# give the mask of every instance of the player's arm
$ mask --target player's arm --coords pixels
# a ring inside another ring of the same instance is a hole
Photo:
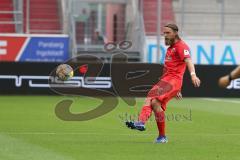
[[[195,87],[199,87],[201,82],[199,78],[198,78],[196,74],[194,65],[191,59],[192,58],[185,58],[184,60],[187,66],[189,73],[190,73],[192,82]]]
[[[240,66],[239,66],[236,68],[231,72],[227,75],[224,76],[219,79],[219,86],[225,88],[230,84],[231,80],[233,80],[239,78],[240,78]]]

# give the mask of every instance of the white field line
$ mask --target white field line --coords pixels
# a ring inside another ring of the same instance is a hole
[[[240,104],[240,101],[236,100],[226,100],[222,99],[210,98],[200,98],[203,100],[212,101],[216,102],[220,102],[231,103]]]
[[[136,133],[131,134],[131,133],[113,134],[107,133],[109,134],[104,133],[100,133],[84,132],[50,132],[0,132],[0,134],[15,135],[95,135],[116,136],[154,136],[152,135],[156,136],[158,134],[156,133],[140,133],[136,134]],[[177,134],[169,134],[167,135],[174,136],[179,136],[177,135],[186,136],[240,136],[240,133],[216,133],[218,134],[212,133],[181,133]]]

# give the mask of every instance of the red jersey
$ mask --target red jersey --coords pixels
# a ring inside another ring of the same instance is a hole
[[[189,48],[185,43],[184,41],[180,40],[173,44],[172,46],[168,47],[165,58],[163,73],[162,79],[166,79],[170,78],[173,79],[177,79],[181,81],[179,82],[182,82],[183,76],[186,68],[186,64],[184,61],[185,58],[190,58],[190,52]]]

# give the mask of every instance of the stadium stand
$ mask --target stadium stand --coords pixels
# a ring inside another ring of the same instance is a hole
[[[157,9],[157,0],[148,0],[118,1],[104,1],[104,3],[94,0],[89,1],[79,0],[72,0],[73,10],[71,14],[75,16],[76,28],[75,27],[76,37],[76,41],[79,43],[84,43],[88,42],[88,38],[93,39],[96,29],[99,29],[100,24],[99,19],[102,15],[101,24],[102,22],[101,34],[105,35],[109,41],[115,40],[120,41],[126,39],[129,25],[126,21],[134,16],[129,14],[129,7],[132,11],[132,3],[137,4],[138,7],[142,8],[138,14],[143,14],[145,31],[147,36],[156,35]],[[240,1],[232,0],[200,0],[162,0],[161,13],[162,17],[161,26],[169,22],[176,22],[180,27],[183,36],[199,36],[238,37],[240,34],[238,27],[240,23],[238,20],[240,17],[240,13],[239,9]],[[35,33],[58,34],[63,33],[64,28],[63,16],[68,14],[67,8],[63,11],[62,5],[70,1],[56,0],[0,0],[0,33]],[[115,27],[106,25],[108,20],[114,18],[110,16],[115,14]],[[75,14],[75,7],[78,8],[79,12]],[[68,20],[70,26],[71,24],[71,15]],[[102,4],[102,9],[99,11],[99,4]],[[118,10],[120,12],[113,13],[114,10]],[[27,16],[29,12],[29,21],[27,21],[28,17]],[[108,28],[112,28],[111,33]],[[64,33],[68,33],[69,29]],[[95,43],[93,40],[91,43]]]
[[[15,31],[14,17],[13,6],[13,1],[11,0],[1,0],[0,3],[0,33],[14,33]]]
[[[143,1],[143,9],[144,23],[145,27],[146,35],[156,35],[157,29],[157,0],[147,0]],[[162,0],[162,6],[165,6],[161,8],[161,13],[162,17],[161,26],[169,22],[173,22],[175,21],[173,9],[172,2],[172,0]]]
[[[228,1],[220,0],[200,0],[202,1],[194,0],[173,0],[173,5],[176,21],[181,26],[182,34],[185,36],[210,36],[219,37],[226,36],[224,37],[232,36],[236,37],[240,35],[239,27],[238,26],[240,23],[239,21],[236,21],[240,18],[239,9],[240,1],[232,0],[226,0]]]
[[[65,0],[0,0],[0,33],[19,33],[42,34],[66,34],[70,36],[70,43],[72,51],[69,52],[74,56],[86,51],[93,52],[99,52],[104,55],[103,45],[108,42],[119,42],[125,40],[133,41],[133,45],[130,51],[134,52],[134,59],[136,60],[136,53],[139,53],[139,57],[143,57],[144,47],[146,40],[146,36],[156,36],[157,28],[157,0],[106,0],[102,1],[94,0],[73,0],[69,1]],[[236,37],[240,37],[239,23],[240,13],[239,9],[240,1],[232,0],[168,0],[162,0],[161,15],[161,26],[170,22],[176,22],[180,29],[182,37],[216,37],[221,38]],[[102,56],[109,58],[111,54]]]
[[[49,34],[58,34],[62,33],[61,22],[61,16],[60,1],[58,0],[30,0],[27,4],[27,0],[24,0],[24,30],[26,33],[27,15],[28,9],[29,9],[29,33],[35,33],[42,34],[40,33]],[[29,8],[27,6],[29,3]]]

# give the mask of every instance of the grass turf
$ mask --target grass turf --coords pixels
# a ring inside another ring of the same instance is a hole
[[[131,116],[136,118],[144,99],[137,99],[137,103],[135,107],[130,107],[120,99],[117,109],[101,117],[89,121],[79,122],[63,121],[57,118],[54,111],[56,103],[67,97],[53,96],[0,96],[0,159],[9,160],[24,160],[28,159],[35,160],[41,160],[45,159],[58,160],[102,159],[107,160],[113,159],[117,160],[128,159],[134,160],[157,159],[171,159],[184,160],[188,159],[197,160],[226,160],[230,158],[232,160],[239,159],[240,137],[240,99],[221,99],[185,98],[181,101],[172,100],[169,104],[166,114],[167,116],[167,132],[169,144],[154,144],[153,142],[157,135],[157,129],[153,116],[147,124],[147,131],[143,132],[135,131],[127,129],[124,125],[125,118]],[[75,101],[71,109],[73,113],[84,112],[90,110],[98,105],[100,101],[87,98],[76,98],[70,98]]]

